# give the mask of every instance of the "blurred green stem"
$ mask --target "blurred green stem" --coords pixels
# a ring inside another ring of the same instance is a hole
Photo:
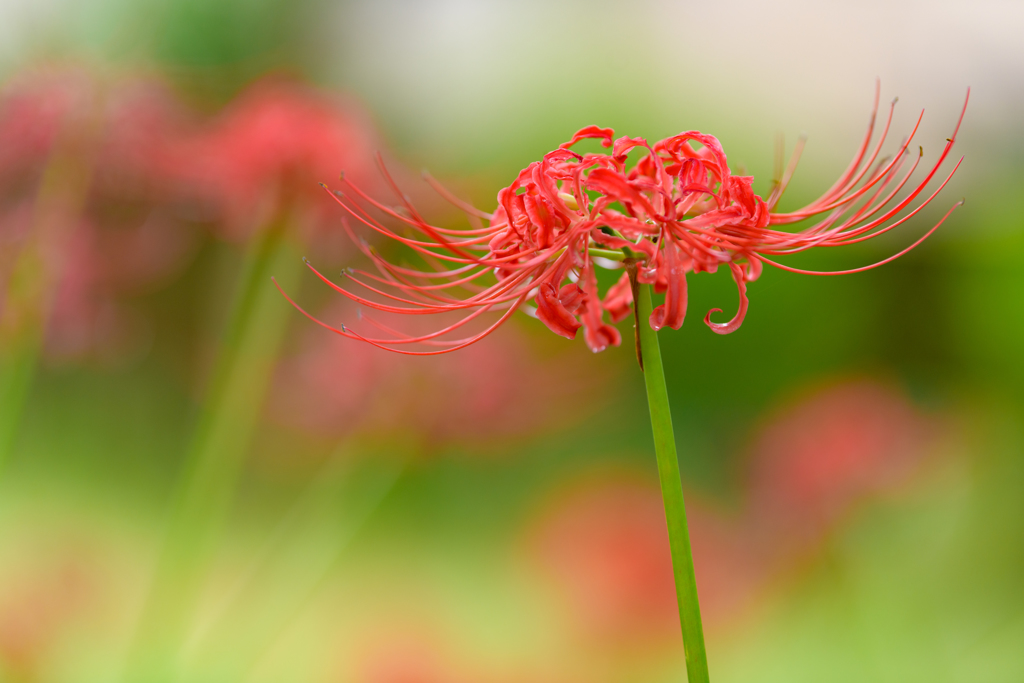
[[[31,385],[38,356],[39,346],[38,336],[32,338],[18,341],[0,348],[0,472],[4,466],[13,448],[25,403]]]
[[[288,276],[297,270],[298,256],[283,236],[286,221],[280,218],[254,242],[247,255],[207,395],[172,498],[162,547],[149,593],[127,663],[124,679],[127,683],[171,681],[200,596],[206,565],[216,542],[233,495],[249,441],[261,409],[290,308],[282,303],[270,280],[271,275]]]
[[[637,293],[637,329],[652,425],[660,481],[667,522],[676,590],[681,623],[688,683],[708,683],[709,677],[696,583],[671,415],[657,332],[647,324],[652,311],[651,285],[642,284],[633,290]]]
[[[91,128],[86,126],[85,131],[65,131],[42,176],[34,203],[32,225],[27,240],[14,262],[3,302],[0,306],[0,473],[6,464],[13,448],[42,347],[56,289],[68,255],[69,244],[85,204],[92,175],[90,137]]]
[[[196,680],[201,672],[213,672],[218,681],[247,681],[251,672],[316,593],[317,589],[329,575],[347,546],[365,525],[396,485],[408,459],[409,445],[390,441],[385,449],[352,442],[339,446],[314,478],[233,588],[225,591],[224,600],[195,638],[194,655],[180,674],[180,681]]]

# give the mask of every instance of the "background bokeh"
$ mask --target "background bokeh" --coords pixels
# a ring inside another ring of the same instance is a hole
[[[802,257],[800,267],[850,268],[883,258],[910,243],[963,196],[967,202],[921,248],[875,271],[821,279],[771,270],[750,287],[751,309],[738,333],[719,338],[698,321],[706,309],[736,305],[728,273],[690,277],[690,318],[681,331],[661,334],[689,505],[712,677],[731,681],[1021,681],[1024,671],[1024,225],[1020,208],[1024,175],[1024,10],[1018,2],[548,2],[241,0],[2,0],[0,21],[0,681],[330,681],[364,683],[519,681],[677,681],[685,676],[642,379],[629,344],[596,356],[522,316],[464,353],[433,359],[398,358],[333,336],[301,317],[272,289],[270,275],[332,322],[357,315],[302,267],[301,256],[333,273],[356,258],[329,199],[315,187],[344,170],[380,196],[391,196],[373,169],[378,149],[421,211],[452,227],[463,220],[419,179],[422,167],[486,211],[519,170],[590,123],[653,139],[695,128],[720,137],[734,167],[748,169],[761,193],[769,187],[776,138],[809,137],[804,157],[783,206],[798,207],[831,186],[862,137],[878,77],[884,103],[899,95],[891,150],[924,107],[924,161],[936,158],[971,86],[970,105],[954,151],[967,159],[936,204],[893,234],[850,249]]]

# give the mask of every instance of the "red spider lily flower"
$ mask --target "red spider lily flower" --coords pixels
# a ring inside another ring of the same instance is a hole
[[[718,334],[732,333],[742,324],[747,308],[746,285],[758,278],[764,264],[795,272],[825,275],[858,272],[882,265],[913,249],[936,230],[954,208],[913,245],[876,264],[827,274],[793,268],[774,261],[776,257],[822,247],[857,243],[888,232],[920,212],[947,183],[956,169],[904,216],[896,218],[921,195],[951,151],[963,113],[940,156],[923,180],[898,199],[922,157],[907,152],[921,120],[890,161],[878,161],[891,122],[892,108],[876,144],[871,146],[878,105],[878,93],[867,134],[849,167],[823,196],[797,211],[778,212],[774,210],[793,174],[800,148],[766,200],[752,191],[752,177],[733,175],[718,139],[693,130],[650,144],[642,138],[614,137],[612,130],[592,126],[578,131],[570,140],[523,170],[511,185],[499,191],[494,213],[480,212],[434,185],[467,213],[474,226],[463,231],[430,226],[405,199],[399,210],[375,200],[350,182],[335,197],[353,219],[415,251],[429,267],[419,270],[392,264],[364,244],[363,249],[378,272],[348,271],[349,286],[339,286],[317,272],[327,284],[362,306],[384,312],[411,315],[464,314],[455,322],[429,334],[408,335],[371,321],[386,332],[386,336],[370,336],[317,322],[341,335],[405,354],[430,355],[458,350],[487,336],[516,310],[532,299],[536,316],[555,333],[572,340],[582,326],[586,343],[594,353],[620,343],[620,333],[604,319],[606,310],[614,323],[628,316],[633,300],[630,272],[666,297],[649,318],[651,328],[680,328],[686,315],[686,273],[713,272],[728,265],[739,291],[739,310],[729,323],[712,323],[710,310],[704,321]],[[601,298],[594,266],[616,266],[615,261],[627,263],[627,274]],[[501,312],[498,320],[478,333],[465,333],[466,326],[487,312]],[[611,153],[577,153],[571,147],[586,138],[599,140]],[[796,233],[780,227],[816,217],[818,221]],[[393,229],[376,217],[378,212],[405,225],[404,232]],[[426,351],[408,351],[410,343],[436,347]],[[646,150],[634,164],[628,160],[631,150]]]

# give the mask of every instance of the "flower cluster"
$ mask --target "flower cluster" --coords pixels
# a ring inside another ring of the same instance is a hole
[[[131,356],[127,349],[143,347],[151,325],[134,304],[139,296],[165,285],[186,266],[206,235],[237,243],[252,243],[272,221],[286,226],[288,238],[346,258],[351,248],[345,235],[321,229],[333,213],[331,200],[321,194],[314,181],[335,176],[343,166],[356,181],[368,185],[375,180],[373,150],[382,146],[367,116],[357,105],[281,79],[264,79],[247,88],[216,117],[202,117],[157,80],[130,75],[102,76],[79,68],[53,67],[28,70],[0,87],[0,347],[8,347],[14,338],[41,336],[47,360],[120,360]]]
[[[856,272],[884,264],[917,246],[941,224],[958,203],[927,233],[902,252],[867,267],[826,273],[790,268],[773,259],[817,247],[848,245],[881,235],[910,219],[934,198],[956,171],[954,167],[938,188],[900,217],[925,190],[947,157],[956,138],[956,129],[933,167],[919,184],[907,185],[922,157],[908,151],[921,120],[891,159],[879,159],[892,119],[892,107],[876,144],[872,145],[878,106],[878,95],[867,134],[848,168],[825,194],[801,209],[785,213],[774,210],[796,168],[800,147],[765,199],[753,192],[752,177],[732,174],[720,142],[713,136],[690,130],[652,144],[641,138],[615,137],[612,130],[591,126],[522,171],[512,184],[498,192],[498,207],[490,215],[462,202],[428,177],[437,190],[465,211],[473,226],[459,231],[429,225],[405,199],[398,209],[377,201],[351,183],[334,197],[356,221],[418,253],[427,267],[418,269],[395,265],[364,244],[363,249],[377,272],[350,270],[345,273],[354,286],[338,286],[317,273],[328,284],[362,306],[386,313],[421,315],[461,313],[459,320],[427,335],[405,335],[372,319],[363,318],[386,332],[386,336],[364,336],[345,326],[337,328],[318,322],[344,336],[403,353],[425,355],[450,352],[480,340],[531,299],[537,316],[553,332],[571,340],[582,326],[586,343],[594,353],[621,342],[620,333],[606,319],[617,322],[630,315],[636,283],[650,284],[665,297],[649,318],[651,328],[680,328],[686,315],[686,273],[712,272],[727,265],[739,290],[739,310],[728,323],[712,323],[710,310],[704,321],[719,335],[739,328],[747,310],[746,285],[758,278],[764,263],[795,272],[833,274]],[[594,266],[623,267],[628,271],[601,297]],[[486,312],[502,312],[498,321],[476,333],[459,332]],[[572,148],[583,139],[596,139],[611,152],[579,153]],[[815,217],[816,222],[794,233],[780,228]],[[410,343],[436,347],[425,351],[408,351]],[[395,230],[384,222],[392,218],[407,227]]]

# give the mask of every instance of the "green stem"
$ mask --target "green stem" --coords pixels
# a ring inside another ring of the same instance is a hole
[[[271,274],[290,276],[299,257],[283,237],[284,224],[276,224],[257,240],[248,254],[217,359],[213,378],[185,459],[182,473],[173,494],[170,512],[156,569],[123,677],[127,681],[172,681],[197,606],[207,565],[215,546],[240,474],[251,435],[255,429],[290,309],[282,304],[270,281]]]
[[[688,683],[708,683],[709,678],[702,624],[680,475],[667,390],[657,334],[648,323],[652,310],[650,285],[640,285],[637,289],[638,331],[662,494],[666,515],[685,655]]]

